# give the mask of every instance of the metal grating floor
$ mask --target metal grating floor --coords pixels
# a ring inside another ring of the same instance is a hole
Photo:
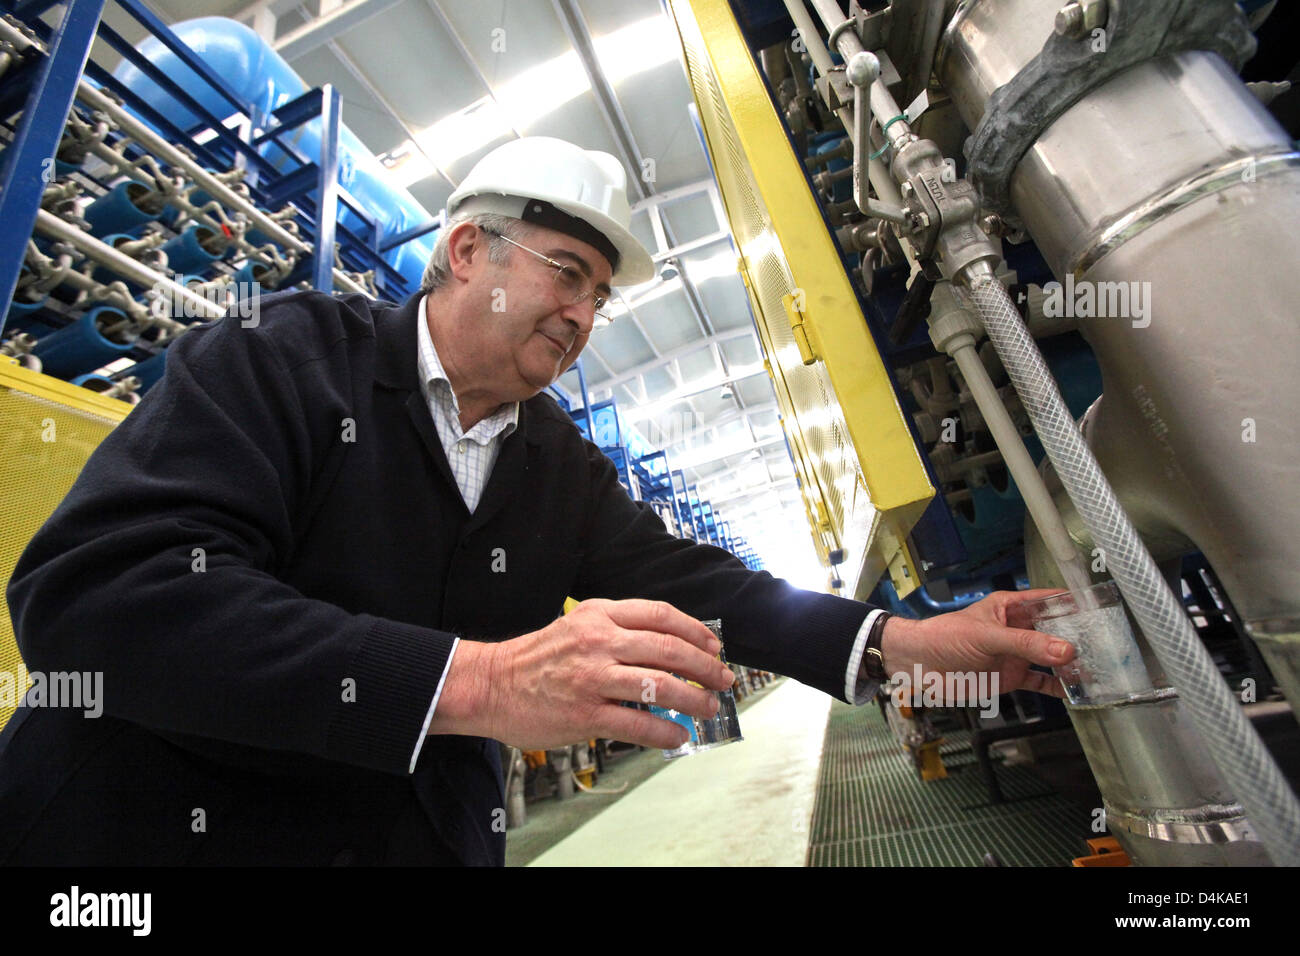
[[[979,866],[985,853],[992,852],[1005,866],[1065,866],[1083,850],[1083,839],[1090,834],[1088,812],[1059,796],[1023,766],[998,767],[998,778],[1008,802],[992,805],[969,746],[970,731],[948,732],[941,752],[949,777],[928,783],[921,780],[874,705],[856,708],[836,702],[828,720],[818,792],[812,818],[807,863],[811,866]]]

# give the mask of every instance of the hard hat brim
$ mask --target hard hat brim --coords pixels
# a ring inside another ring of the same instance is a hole
[[[587,223],[608,239],[618,253],[620,261],[611,278],[611,286],[632,286],[654,279],[656,271],[651,255],[634,235],[614,219],[586,205],[563,197],[545,196],[522,197],[495,193],[479,193],[459,199],[454,193],[448,203],[448,217],[491,213],[522,219],[525,206],[532,199],[544,200],[563,212]]]

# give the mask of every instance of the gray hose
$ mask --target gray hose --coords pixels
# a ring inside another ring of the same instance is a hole
[[[1238,796],[1269,855],[1277,865],[1300,865],[1300,803],[1238,704],[1191,625],[1182,606],[1161,575],[1115,495],[1061,397],[1055,381],[1007,293],[986,263],[975,263],[963,276],[995,347],[1065,489],[1094,538],[1129,607],[1191,715],[1223,777],[1240,790]]]

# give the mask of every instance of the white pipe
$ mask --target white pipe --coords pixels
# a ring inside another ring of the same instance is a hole
[[[823,77],[828,76],[833,67],[830,53],[822,42],[816,26],[802,0],[783,0],[818,71]],[[881,160],[877,159],[869,162],[868,177],[880,200],[892,207],[899,207],[904,204],[898,186]],[[835,112],[843,124],[851,139],[854,127],[852,109],[846,105]],[[878,80],[872,87],[873,92],[878,87],[884,87]]]
[[[1068,532],[1052,497],[1026,449],[1022,438],[977,353],[973,336],[965,334],[949,342],[947,349],[957,365],[1001,453],[1002,457],[1024,500],[1026,507],[1063,576],[1067,587],[1075,593],[1090,586],[1091,580],[1078,550]]]
[[[110,268],[139,285],[164,289],[175,299],[180,299],[200,310],[199,314],[218,319],[226,313],[225,308],[207,300],[162,274],[123,254],[116,249],[45,210],[38,210],[36,228],[45,234],[72,244],[91,259]],[[158,324],[179,329],[184,327],[182,323],[176,323],[164,318],[155,318]]]

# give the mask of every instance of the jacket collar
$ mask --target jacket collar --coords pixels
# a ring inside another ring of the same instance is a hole
[[[387,303],[388,307],[374,309],[373,316],[377,345],[375,380],[389,387],[406,390],[419,390],[419,378],[417,356],[417,325],[422,297],[418,291],[398,307]]]
[[[386,303],[385,307],[373,309],[373,319],[376,337],[376,352],[375,377],[377,382],[392,388],[416,393],[423,400],[419,377],[417,349],[418,322],[424,320],[419,307],[424,295],[417,291],[400,306]],[[543,438],[528,426],[535,403],[542,399],[538,395],[520,404],[516,434],[522,433],[528,444],[540,445]]]

